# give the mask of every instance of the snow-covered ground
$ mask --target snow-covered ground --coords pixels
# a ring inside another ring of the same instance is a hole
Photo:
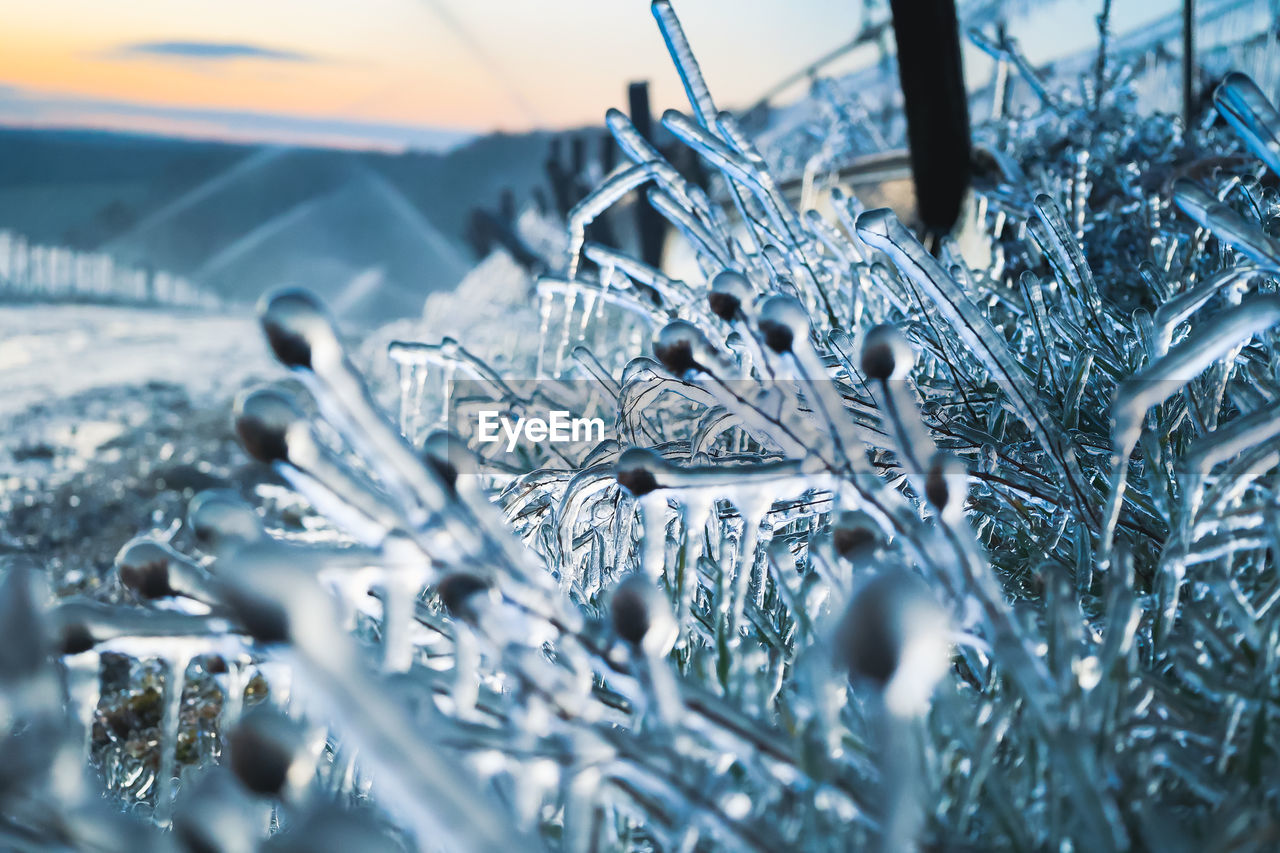
[[[94,305],[27,305],[0,307],[0,553],[26,553],[48,569],[56,588],[92,588],[100,582],[120,546],[138,533],[182,517],[189,496],[203,488],[226,487],[248,490],[271,475],[266,469],[249,461],[233,437],[230,420],[232,398],[244,385],[281,376],[281,370],[270,357],[254,318],[249,314],[225,315]]]
[[[0,307],[0,418],[11,417],[37,404],[47,403],[97,389],[161,382],[183,386],[192,396],[216,396],[230,392],[252,374],[267,376],[278,374],[253,317],[247,313],[230,315],[177,312],[159,309],[88,305],[26,305]]]

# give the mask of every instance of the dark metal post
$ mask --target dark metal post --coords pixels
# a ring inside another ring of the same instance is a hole
[[[662,258],[662,248],[664,229],[661,217],[645,200],[641,199],[636,204],[636,223],[641,258],[645,263],[655,267],[660,267]],[[632,123],[643,137],[653,143],[653,126],[647,82],[632,82],[628,88],[629,113]]]
[[[607,133],[602,133],[599,138],[599,153],[601,170],[604,175],[608,175],[613,170],[617,164],[617,149],[611,136]]]
[[[957,16],[953,0],[890,0],[896,42],[900,81],[904,97],[909,145],[919,215],[927,230],[936,236],[950,231],[957,220],[970,179],[970,135],[967,96],[963,76]]]
[[[1195,0],[1183,0],[1182,40],[1183,44],[1182,71],[1183,107],[1184,133],[1190,133],[1194,114],[1196,99],[1195,15]]]
[[[545,168],[556,210],[561,217],[565,216],[574,202],[571,187],[572,176],[567,172],[561,162],[562,152],[562,139],[557,135],[551,139],[548,159],[545,164]]]
[[[570,168],[576,179],[581,182],[585,182],[585,175],[587,162],[586,149],[586,139],[580,134],[575,134],[570,141]]]

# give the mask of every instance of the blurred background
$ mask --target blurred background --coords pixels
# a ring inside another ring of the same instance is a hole
[[[45,300],[216,306],[249,305],[264,289],[287,282],[316,289],[355,328],[420,313],[427,294],[452,288],[497,243],[520,255],[511,232],[521,214],[532,209],[552,224],[617,162],[616,148],[601,129],[605,109],[618,106],[666,148],[657,116],[687,104],[645,0],[518,2],[499,0],[227,0],[214,4],[145,0],[109,4],[96,0],[6,0],[0,11],[0,296],[9,301]],[[739,112],[754,132],[793,139],[816,109],[846,110],[865,129],[857,148],[870,156],[904,146],[887,4],[850,0],[696,0],[677,7],[719,105]],[[1046,72],[1091,63],[1102,2],[961,2],[962,25],[1016,37],[1029,61]],[[1110,29],[1173,69],[1147,87],[1160,106],[1177,111],[1180,2],[1122,0],[1110,5]],[[1200,2],[1201,51],[1256,35],[1266,2]],[[976,95],[993,85],[994,60],[966,43],[965,82]],[[647,222],[616,218],[597,241],[634,245]],[[799,149],[790,143],[766,149],[783,157]],[[804,163],[780,164],[799,181]]]

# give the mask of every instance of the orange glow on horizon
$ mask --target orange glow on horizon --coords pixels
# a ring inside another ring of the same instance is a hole
[[[327,117],[415,125],[482,128],[493,120],[484,85],[470,92],[434,69],[413,69],[413,74],[339,62],[289,63],[249,58],[218,62],[170,61],[142,57],[114,58],[105,50],[91,52],[60,44],[24,39],[18,34],[0,31],[0,83],[43,95],[130,102],[146,106],[257,112],[314,117]],[[437,95],[428,106],[414,93],[433,90]]]
[[[169,0],[135,0],[105,4],[98,0],[10,0],[0,15],[0,123],[49,123],[42,111],[57,110],[63,121],[111,126],[110,108],[94,113],[92,102],[141,107],[117,124],[133,129],[152,123],[158,133],[177,126],[156,113],[163,110],[204,110],[487,132],[599,125],[608,106],[624,106],[627,82],[650,79],[655,113],[668,106],[684,107],[683,96],[646,2],[559,0],[551,4],[490,0],[256,0],[221,0],[216,4],[176,4]],[[850,35],[860,14],[848,0],[688,0],[678,5],[715,91],[725,105],[742,104],[777,79]],[[131,46],[176,42],[268,48],[308,58],[302,61],[247,55],[217,59],[130,50]],[[14,89],[29,111],[4,110],[5,86]],[[201,122],[187,115],[186,125],[197,128]]]

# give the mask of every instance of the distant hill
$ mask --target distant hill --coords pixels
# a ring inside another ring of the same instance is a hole
[[[398,154],[229,144],[89,131],[0,129],[0,228],[19,232],[34,242],[109,253],[127,263],[182,275],[226,299],[249,301],[264,290],[281,283],[305,284],[342,307],[345,321],[371,324],[418,311],[427,293],[455,286],[474,261],[464,235],[472,208],[498,206],[505,188],[524,199],[546,183],[544,168],[554,134],[545,132],[481,137],[449,152]]]

